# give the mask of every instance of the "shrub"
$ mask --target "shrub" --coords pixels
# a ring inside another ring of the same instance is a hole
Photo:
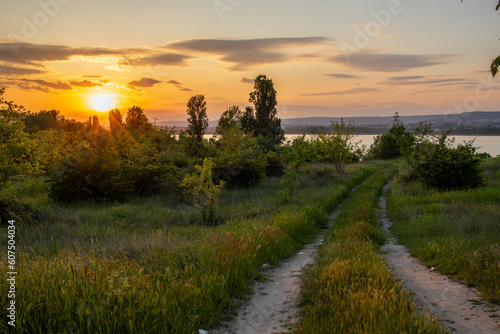
[[[403,124],[399,119],[398,113],[396,113],[390,130],[385,134],[375,137],[374,142],[370,147],[368,154],[368,157],[374,159],[382,159],[386,160],[399,158],[403,156],[405,151],[410,147],[413,142],[413,135],[407,131]]]
[[[473,141],[465,142],[453,148],[454,139],[448,139],[448,132],[438,136],[429,136],[428,133],[431,127],[417,128],[417,140],[411,152],[407,155],[406,160],[408,168],[408,178],[421,180],[426,186],[440,190],[454,190],[471,189],[484,185],[483,169],[481,165],[481,157],[476,154],[476,149],[473,145]]]

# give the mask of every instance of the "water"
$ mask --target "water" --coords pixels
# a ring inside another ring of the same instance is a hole
[[[479,147],[478,152],[482,153],[486,152],[495,157],[500,154],[500,136],[449,136],[455,138],[455,144],[458,144],[475,139],[474,146]],[[355,137],[355,141],[361,141],[361,145],[365,145],[368,149],[373,142],[376,135],[359,135]],[[301,135],[286,135],[286,141],[295,138]],[[207,139],[212,137],[212,135],[204,135]]]
[[[465,141],[469,141],[475,139],[474,144],[475,147],[479,147],[478,152],[482,153],[484,152],[488,153],[494,157],[500,154],[500,136],[450,136],[450,138],[455,137],[455,144],[460,144]],[[375,135],[360,135],[356,137],[356,141],[360,141],[368,147],[373,143]]]

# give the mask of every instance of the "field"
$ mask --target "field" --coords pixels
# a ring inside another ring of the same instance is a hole
[[[420,183],[413,182],[409,183],[398,180],[393,185],[389,202],[389,214],[394,223],[392,230],[398,237],[400,242],[408,246],[411,254],[423,260],[427,266],[436,268],[440,272],[478,288],[486,299],[496,303],[500,301],[500,158],[486,160],[483,164],[486,172],[487,186],[467,191],[438,192],[424,188]]]
[[[295,329],[295,333],[324,333],[335,332],[358,333],[416,332],[439,333],[444,331],[431,314],[420,314],[410,297],[394,279],[377,253],[377,246],[385,242],[376,213],[377,200],[385,183],[396,174],[397,163],[372,162],[349,165],[345,176],[335,176],[332,166],[317,163],[299,184],[292,202],[285,205],[280,198],[280,179],[271,178],[257,187],[246,189],[223,189],[215,227],[199,226],[199,210],[185,204],[165,204],[160,197],[141,198],[125,203],[98,204],[87,202],[71,205],[56,204],[47,197],[47,185],[40,178],[14,182],[5,192],[36,209],[37,223],[16,222],[18,319],[16,328],[10,328],[2,319],[1,332],[32,333],[68,332],[173,333],[195,333],[200,329],[215,328],[221,319],[230,318],[240,303],[251,294],[250,283],[256,279],[264,279],[261,269],[264,264],[277,265],[280,260],[292,256],[304,244],[312,241],[317,231],[326,226],[326,218],[349,194],[355,186],[361,185],[347,200],[339,217],[321,249],[317,263],[307,272],[302,299],[301,319]],[[498,302],[500,215],[500,158],[485,161],[488,186],[471,191],[437,192],[426,189],[419,183],[407,183],[397,177],[390,194],[389,213],[395,223],[393,230],[415,255],[437,270],[478,287],[489,301]],[[6,262],[1,261],[0,273],[7,273]],[[3,294],[0,307],[7,308],[7,297]],[[0,281],[0,289],[7,290],[5,278]],[[1,249],[7,248],[7,239],[1,238]],[[0,233],[7,235],[7,228],[2,225]]]
[[[194,209],[186,206],[168,207],[157,198],[143,199],[127,204],[84,204],[63,207],[51,204],[45,196],[44,184],[36,182],[14,184],[10,189],[39,209],[43,213],[38,224],[19,224],[17,232],[17,251],[19,272],[17,278],[18,311],[16,332],[42,333],[66,331],[95,332],[189,333],[215,325],[221,317],[235,307],[235,297],[244,298],[249,292],[249,283],[260,276],[259,269],[264,263],[277,264],[280,259],[290,256],[304,243],[310,241],[316,231],[324,225],[327,214],[349,193],[350,189],[378,170],[376,166],[351,165],[345,177],[335,177],[329,168],[318,164],[308,178],[300,184],[293,202],[286,205],[280,205],[278,193],[280,189],[279,180],[272,179],[258,187],[244,190],[225,190],[222,195],[219,219],[226,221],[215,227],[202,227],[192,223],[197,214]],[[1,273],[7,273],[6,263],[2,262]],[[2,279],[0,288],[5,290],[6,281]],[[2,331],[8,330],[6,323],[2,322]],[[3,295],[2,308],[6,307],[6,299]],[[6,247],[6,240],[2,239],[1,248]]]

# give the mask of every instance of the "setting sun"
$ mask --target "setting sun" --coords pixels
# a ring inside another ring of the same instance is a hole
[[[89,102],[91,109],[98,111],[103,112],[109,111],[117,106],[117,98],[116,94],[97,94],[95,95],[91,95],[89,98]]]

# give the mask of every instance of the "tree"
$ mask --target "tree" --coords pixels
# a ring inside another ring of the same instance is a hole
[[[285,172],[281,180],[281,185],[283,189],[280,193],[280,197],[284,200],[290,202],[292,201],[293,196],[297,181],[303,172],[300,168],[313,161],[316,153],[312,144],[305,139],[305,134],[288,142],[288,145],[282,146],[280,152],[285,159],[289,167]]]
[[[6,89],[1,87],[0,92],[0,190],[8,184],[9,180],[18,175],[23,171],[25,173],[31,169],[30,148],[28,137],[24,130],[25,126],[23,119],[26,114],[26,110],[21,106],[15,104],[11,101],[7,101],[2,97]]]
[[[203,163],[203,166],[196,165],[197,174],[187,175],[179,185],[185,189],[185,193],[193,195],[196,204],[200,206],[202,210],[202,222],[206,225],[213,225],[215,221],[214,213],[218,206],[218,200],[221,190],[224,186],[224,181],[220,181],[219,185],[214,185],[212,178],[212,171],[213,165],[210,159],[206,158]]]
[[[189,136],[197,141],[202,141],[204,135],[209,123],[208,117],[206,111],[207,110],[206,106],[205,95],[196,95],[191,97],[187,104],[188,124],[187,133]]]
[[[391,128],[386,134],[380,135],[375,138],[374,142],[370,147],[368,154],[369,158],[380,159],[384,159],[386,160],[399,158],[403,156],[405,152],[412,144],[414,139],[412,134],[408,132],[399,118],[399,114],[396,112]]]
[[[240,118],[242,117],[243,113],[239,107],[235,105],[233,105],[226,110],[221,116],[216,127],[215,134],[221,135],[225,132],[234,127],[240,128]]]
[[[247,108],[244,113],[241,120],[242,126],[246,132],[252,133],[256,136],[262,136],[267,138],[269,146],[273,148],[280,144],[284,141],[284,132],[281,126],[281,120],[276,117],[277,113],[276,104],[277,106],[276,91],[273,82],[264,75],[260,75],[255,78],[254,89],[250,94],[249,102],[254,103],[254,110]]]
[[[109,112],[109,123],[111,132],[114,133],[118,131],[123,128],[123,119],[121,113],[118,109],[114,109]]]
[[[138,131],[146,129],[150,127],[151,125],[146,115],[145,114],[143,109],[137,106],[133,106],[132,108],[129,108],[127,113],[126,118],[125,124],[128,129],[132,131]]]
[[[327,132],[325,132],[323,128],[318,128],[317,137],[318,150],[322,157],[324,159],[332,161],[338,174],[342,174],[345,173],[345,169],[347,164],[353,161],[356,156],[354,152],[358,149],[359,143],[353,141],[356,135],[356,128],[353,121],[345,124],[342,117],[341,122],[332,122]]]
[[[27,113],[26,117],[24,118],[24,122],[26,126],[26,132],[33,133],[41,130],[56,129],[60,128],[64,121],[64,117],[60,115],[60,112],[56,110],[42,110],[37,113]]]

